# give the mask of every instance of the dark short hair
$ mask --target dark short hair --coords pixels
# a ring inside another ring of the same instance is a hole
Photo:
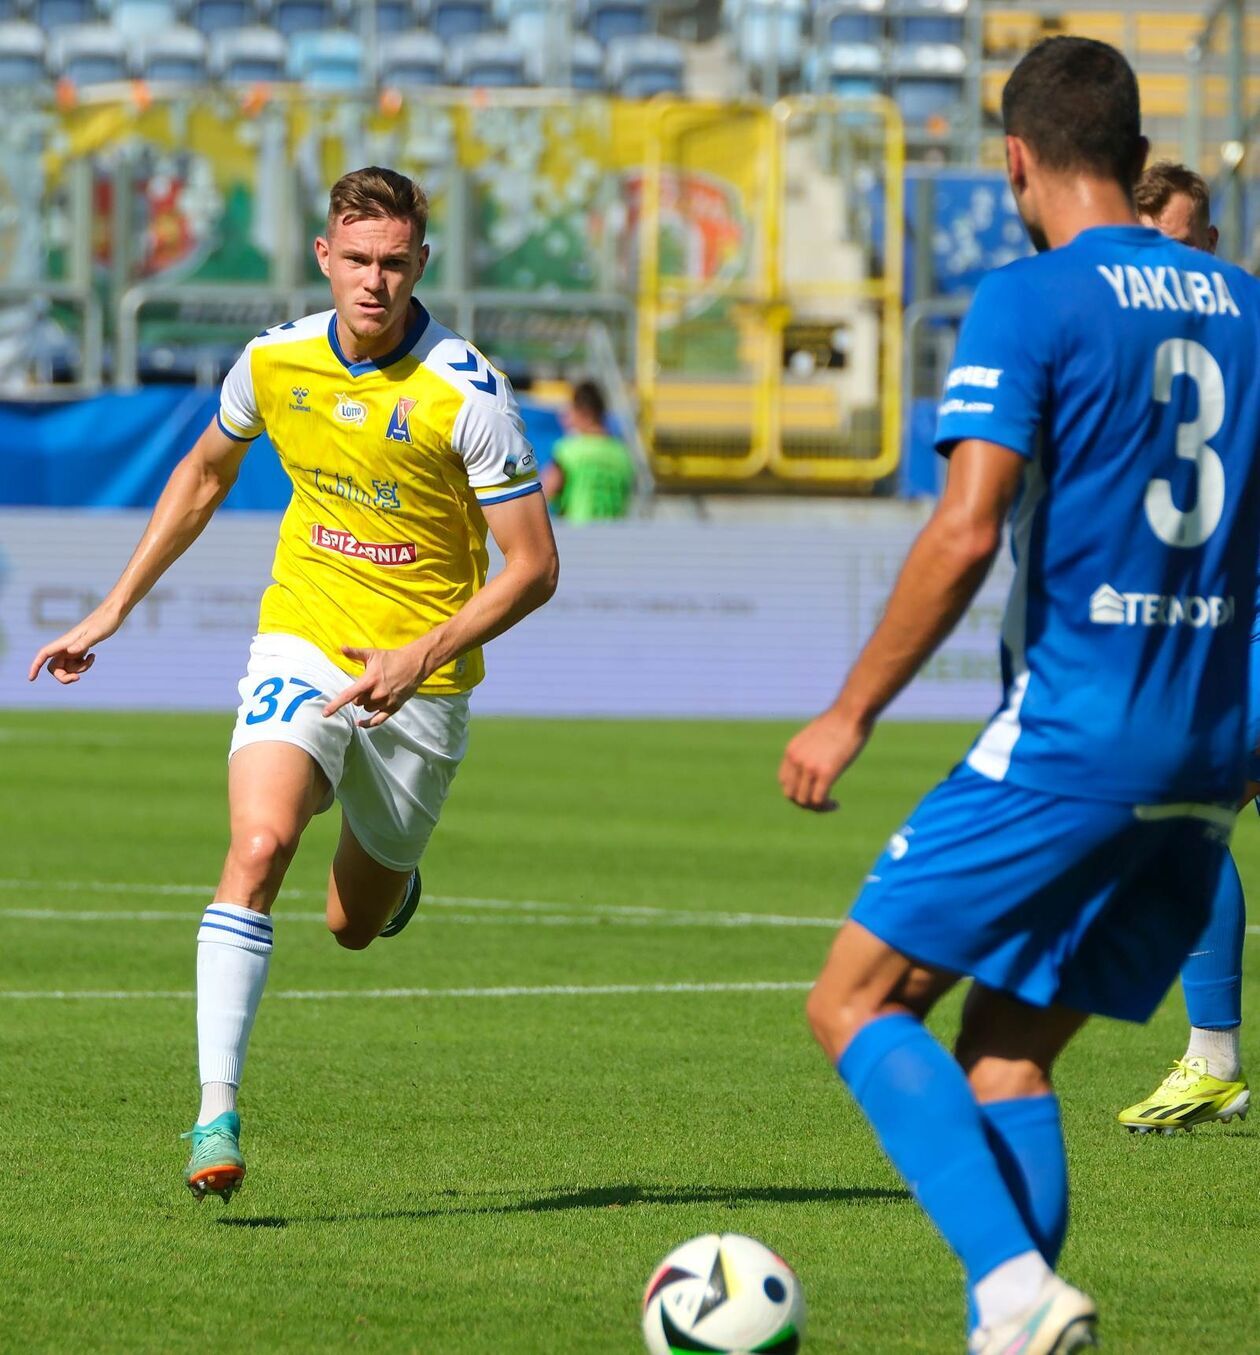
[[[1018,63],[1003,89],[1002,114],[1005,132],[1026,142],[1043,165],[1053,170],[1085,172],[1115,181],[1130,190],[1140,173],[1143,151],[1139,94],[1135,74],[1121,53],[1105,43],[1083,37],[1057,36],[1040,41]]]
[[[417,233],[417,244],[423,243],[427,226],[429,206],[427,196],[421,187],[408,177],[391,169],[375,166],[370,166],[345,174],[333,185],[330,196],[327,226],[330,236],[337,224],[367,219],[393,219],[411,222]]]
[[[607,407],[604,395],[598,384],[591,380],[585,379],[576,384],[572,393],[572,404],[577,411],[601,423],[606,420]]]
[[[1159,218],[1173,197],[1179,193],[1189,197],[1194,205],[1195,214],[1204,229],[1210,224],[1210,191],[1206,182],[1200,175],[1184,165],[1167,161],[1157,163],[1146,170],[1138,181],[1134,195],[1135,206],[1139,215],[1152,219]]]

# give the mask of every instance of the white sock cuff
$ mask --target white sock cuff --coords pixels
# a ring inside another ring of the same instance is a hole
[[[270,917],[239,905],[215,902],[206,908],[198,932],[197,942],[224,945],[269,956],[273,947],[273,925]]]

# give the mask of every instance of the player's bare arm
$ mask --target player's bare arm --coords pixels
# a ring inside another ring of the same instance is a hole
[[[27,677],[33,682],[43,666],[62,684],[76,683],[95,661],[92,647],[115,634],[134,608],[201,533],[234,484],[248,444],[229,438],[213,420],[170,476],[131,559],[104,601],[76,626],[42,648],[33,660]]]
[[[1003,524],[1018,491],[1026,461],[1008,449],[982,440],[965,440],[953,450],[943,497],[906,558],[884,614],[832,706],[798,733],[788,745],[778,775],[784,794],[800,807],[822,812],[836,807],[829,794],[833,783],[858,756],[882,711],[908,683],[962,617],[987,574],[1001,542]]]
[[[510,629],[554,595],[559,573],[559,560],[543,494],[535,493],[484,508],[487,524],[505,560],[504,568],[449,619],[410,644],[395,650],[343,648],[345,657],[365,665],[365,675],[339,693],[323,710],[326,717],[353,702],[374,714],[359,723],[370,728],[382,723],[403,706],[427,677],[453,660]]]

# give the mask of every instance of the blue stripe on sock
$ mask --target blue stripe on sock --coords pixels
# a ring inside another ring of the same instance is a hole
[[[273,947],[270,939],[262,937],[254,933],[244,931],[218,923],[202,920],[201,929],[210,929],[221,930],[247,939],[259,945],[264,945],[269,949]]]
[[[257,926],[270,933],[274,927],[271,920],[262,914],[254,914],[248,918],[235,913],[230,913],[213,905],[206,908],[206,914],[224,918],[242,925]]]

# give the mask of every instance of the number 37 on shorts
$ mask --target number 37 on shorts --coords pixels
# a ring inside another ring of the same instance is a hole
[[[273,719],[278,713],[281,723],[290,723],[304,703],[321,697],[323,693],[312,684],[296,677],[284,678],[275,676],[264,679],[253,689],[254,704],[243,713],[246,725],[253,726]]]

